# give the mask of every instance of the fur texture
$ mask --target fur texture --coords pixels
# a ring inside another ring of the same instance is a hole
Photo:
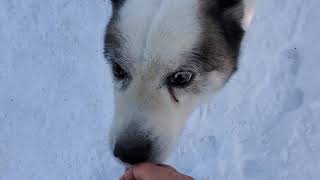
[[[111,147],[116,157],[126,164],[132,164],[144,161],[153,162],[161,162],[165,160],[184,127],[186,121],[194,108],[211,96],[223,86],[236,70],[241,41],[244,34],[241,24],[243,17],[243,2],[239,0],[113,0],[114,11],[110,22],[107,27],[105,39],[105,55],[115,74],[115,113],[110,135]],[[168,82],[175,74],[178,79],[191,74],[190,82],[182,87],[171,86]]]

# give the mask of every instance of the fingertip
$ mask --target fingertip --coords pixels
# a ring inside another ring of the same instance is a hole
[[[135,178],[142,179],[146,177],[151,173],[152,175],[153,169],[153,165],[149,163],[141,163],[136,165],[132,168],[132,172]]]
[[[140,171],[145,169],[149,169],[152,168],[152,164],[148,163],[143,163],[135,165],[132,169],[135,171]]]
[[[135,180],[134,173],[133,175],[133,170],[134,169],[130,168],[126,170],[124,177],[125,179],[123,180]]]

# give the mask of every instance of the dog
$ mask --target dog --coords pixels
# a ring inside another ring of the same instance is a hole
[[[114,117],[110,131],[110,147],[117,160],[127,166],[144,162],[161,163],[168,157],[184,127],[188,118],[195,108],[219,91],[237,70],[241,44],[245,32],[243,26],[245,8],[243,0],[112,0],[113,13],[106,29],[104,49],[105,57],[111,68],[114,81],[114,98],[115,104]]]

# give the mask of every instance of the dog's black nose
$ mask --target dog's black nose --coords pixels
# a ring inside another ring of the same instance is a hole
[[[115,144],[115,147],[113,152],[115,157],[119,158],[122,162],[130,164],[135,164],[144,162],[148,160],[150,156],[151,152],[151,142],[147,140],[145,141],[120,141]]]

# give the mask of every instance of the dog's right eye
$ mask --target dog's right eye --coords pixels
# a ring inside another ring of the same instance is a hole
[[[123,80],[128,78],[128,73],[117,63],[113,63],[112,66],[112,70],[114,77],[118,80]]]
[[[184,88],[188,86],[194,78],[194,73],[189,71],[179,71],[168,77],[167,81],[167,85],[169,85],[171,87],[180,88]]]

